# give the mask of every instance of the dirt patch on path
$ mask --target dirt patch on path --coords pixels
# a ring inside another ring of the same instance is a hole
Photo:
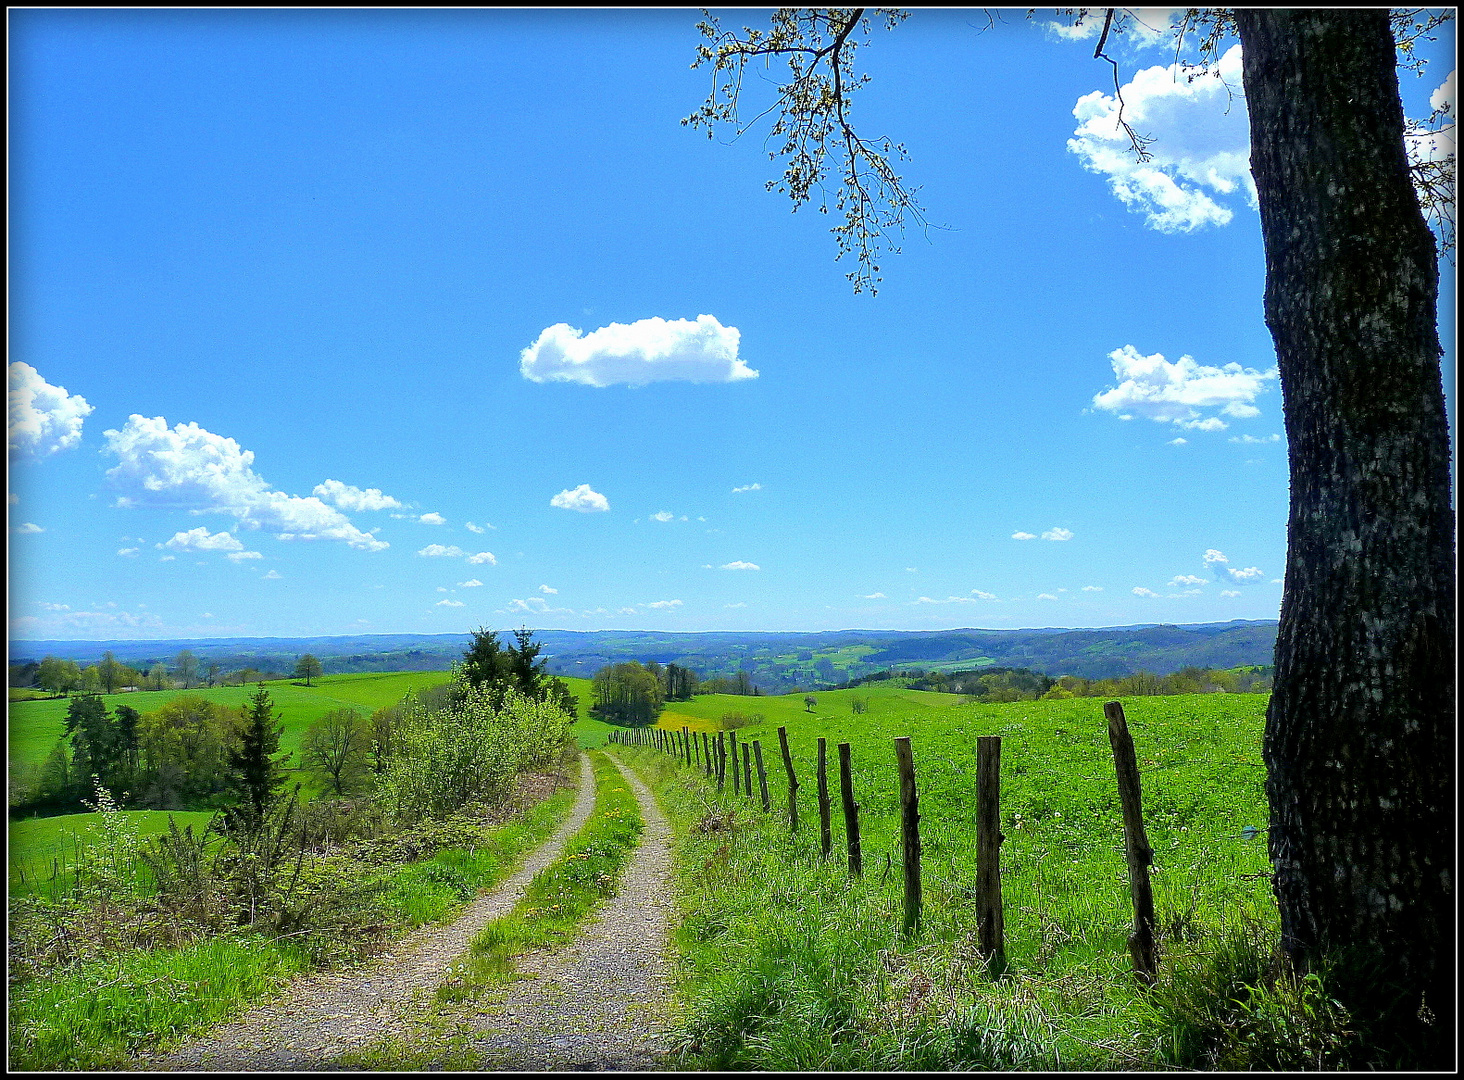
[[[486,923],[509,913],[534,875],[558,857],[567,839],[578,831],[593,810],[595,784],[588,755],[580,754],[580,792],[568,819],[548,842],[532,853],[518,872],[470,905],[453,924],[421,927],[365,967],[342,972],[308,975],[293,981],[282,996],[166,1054],[141,1055],[135,1067],[153,1070],[273,1071],[318,1070],[343,1053],[412,1029],[409,1004],[439,986],[449,964],[464,951],[473,935]]]
[[[501,999],[483,1005],[488,1014],[472,1018],[480,1033],[469,1038],[468,1047],[483,1057],[481,1068],[497,1070],[647,1070],[659,1068],[665,1057],[672,996],[669,926],[672,911],[670,829],[647,786],[619,761],[614,761],[639,802],[645,825],[640,846],[625,869],[618,893],[570,946],[523,955],[515,964],[529,979],[511,984]]]

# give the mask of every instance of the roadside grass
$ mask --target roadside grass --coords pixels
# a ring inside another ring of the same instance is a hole
[[[1196,1039],[1177,1039],[1178,1012],[1155,1005],[1135,982],[1125,941],[1131,922],[1119,807],[1101,702],[1093,699],[903,708],[896,695],[870,696],[868,713],[834,709],[844,691],[819,695],[813,715],[804,710],[802,696],[733,700],[767,718],[737,731],[738,743],[761,740],[774,812],[726,790],[718,797],[701,773],[646,747],[620,750],[656,789],[675,830],[682,992],[687,1008],[679,1065],[705,1069],[1031,1069],[1196,1067]],[[1165,979],[1194,982],[1188,972],[1215,969],[1197,959],[1236,949],[1235,928],[1243,923],[1260,927],[1252,941],[1274,938],[1278,921],[1266,876],[1264,770],[1259,767],[1265,696],[1212,694],[1124,700],[1140,763]],[[1007,971],[994,978],[979,953],[975,911],[975,738],[1002,735],[1001,825]],[[901,853],[893,736],[911,735],[920,803],[924,907],[921,931],[909,939],[901,933]],[[836,750],[838,742],[850,742],[866,873],[856,880],[847,874]],[[819,736],[828,739],[834,851],[826,861],[819,852],[814,759]],[[1303,992],[1244,995],[1234,973],[1250,970],[1237,960],[1211,982],[1287,1015],[1292,1027],[1305,1028]],[[801,832],[788,835],[786,785],[775,733],[785,723],[799,786]],[[692,702],[715,717],[716,702]]]
[[[437,993],[439,1002],[459,1001],[480,994],[484,989],[511,981],[516,977],[513,957],[529,950],[556,946],[566,941],[603,901],[614,894],[625,864],[636,848],[644,825],[637,800],[625,779],[603,752],[591,754],[596,786],[596,807],[580,831],[569,840],[562,855],[533,878],[511,913],[488,924],[476,934],[463,958],[449,970],[449,976]]]
[[[307,948],[300,940],[252,935],[214,937],[177,948],[133,949],[87,962],[68,970],[10,987],[10,1068],[29,1070],[120,1068],[137,1051],[163,1048],[276,992],[287,979],[338,954]],[[449,920],[480,891],[494,886],[519,866],[530,850],[548,838],[568,814],[576,793],[573,788],[559,790],[501,826],[485,830],[466,848],[444,848],[425,861],[365,868],[379,886],[376,912],[387,919],[395,936],[427,922]]]
[[[73,891],[77,861],[85,858],[89,840],[88,827],[99,823],[102,815],[95,813],[81,813],[17,821],[9,823],[9,892],[11,896],[38,895],[56,899]],[[126,818],[135,824],[139,837],[145,838],[167,832],[169,818],[175,819],[180,829],[191,825],[199,833],[213,816],[213,811],[124,811]]]

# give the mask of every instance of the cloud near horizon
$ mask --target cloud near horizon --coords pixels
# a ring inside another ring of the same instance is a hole
[[[521,352],[520,367],[522,377],[540,383],[556,381],[603,387],[619,384],[635,387],[662,381],[685,381],[697,383],[726,383],[758,378],[759,373],[737,357],[740,330],[722,326],[714,316],[702,314],[694,320],[666,320],[657,316],[629,324],[613,323],[587,334],[562,322],[544,329],[535,342]]]
[[[95,410],[81,395],[72,395],[63,387],[50,385],[33,366],[15,360],[8,365],[8,452],[12,460],[27,457],[39,459],[75,446],[80,442],[84,418]]]
[[[105,431],[106,451],[120,459],[105,475],[120,492],[118,507],[184,508],[195,514],[220,513],[235,516],[241,527],[274,531],[279,540],[340,540],[360,550],[379,551],[390,546],[352,524],[346,516],[317,497],[298,497],[270,489],[266,481],[253,471],[254,452],[243,450],[235,440],[214,434],[194,423],[179,423],[170,429],[165,418],[132,414],[124,428]]]

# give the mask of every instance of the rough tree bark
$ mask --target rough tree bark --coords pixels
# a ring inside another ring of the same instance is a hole
[[[1264,747],[1271,811],[1270,848],[1285,951],[1304,969],[1335,949],[1373,965],[1378,978],[1408,992],[1390,1020],[1445,1055],[1454,1025],[1454,532],[1450,506],[1449,435],[1439,364],[1436,251],[1408,175],[1394,46],[1386,10],[1240,10],[1234,12],[1243,48],[1243,77],[1267,266],[1264,313],[1276,346],[1289,445],[1290,495],[1287,565]]]

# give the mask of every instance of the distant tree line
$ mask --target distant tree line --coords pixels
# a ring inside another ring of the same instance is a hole
[[[10,665],[9,682],[10,687],[39,689],[57,696],[151,690],[188,689],[232,684],[240,685],[278,677],[282,674],[248,666],[227,672],[217,663],[204,663],[185,648],[169,664],[159,659],[131,665],[119,662],[109,649],[96,663],[83,667],[74,660],[47,655],[40,660]]]
[[[1004,702],[1041,699],[1052,700],[1075,697],[1114,697],[1226,692],[1231,693],[1267,693],[1271,690],[1272,668],[1261,664],[1219,669],[1191,666],[1163,676],[1145,670],[1101,680],[1069,675],[1053,677],[1024,668],[992,667],[950,672],[915,669],[886,669],[865,675],[834,688],[843,689],[874,682],[899,680],[912,689],[952,693],[981,702]]]

